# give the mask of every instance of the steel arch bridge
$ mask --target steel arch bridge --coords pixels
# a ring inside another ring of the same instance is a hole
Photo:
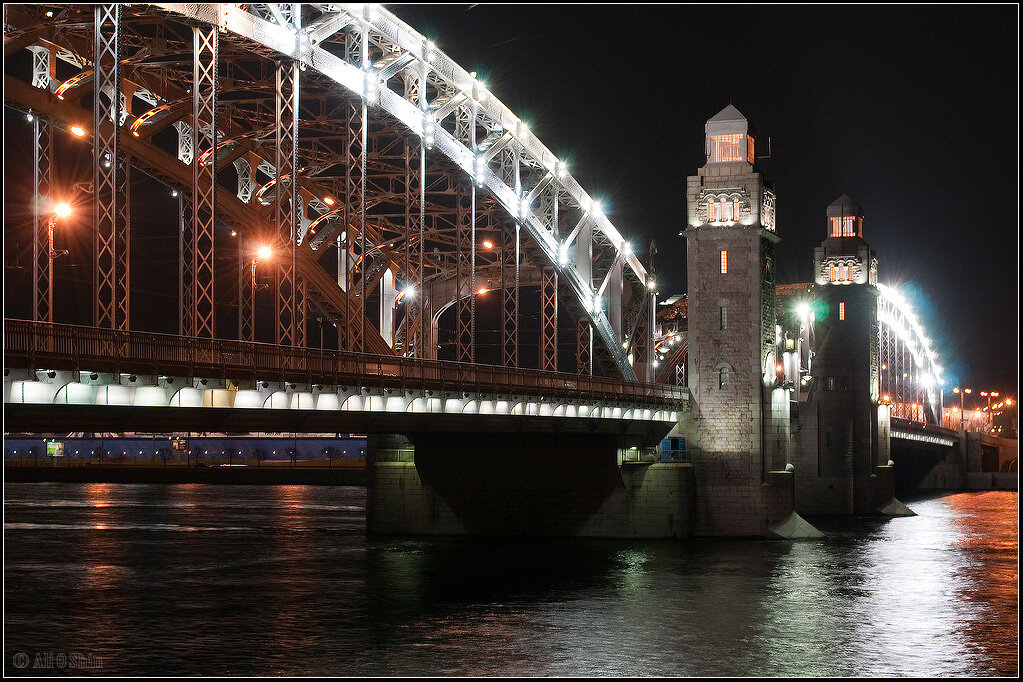
[[[943,369],[919,318],[906,298],[894,287],[878,284],[879,295],[878,299],[880,383],[881,399],[892,404],[892,416],[941,425],[941,408],[939,397]]]
[[[338,349],[435,360],[441,333],[453,339],[455,361],[476,363],[484,318],[481,295],[501,297],[488,323],[500,336],[495,364],[552,371],[570,366],[576,373],[652,382],[653,281],[626,240],[558,158],[484,84],[388,10],[370,4],[156,4],[5,5],[5,59],[30,51],[31,73],[5,73],[5,103],[33,117],[36,210],[33,311],[36,320],[53,322],[46,222],[55,198],[53,136],[67,130],[91,139],[95,242],[93,296],[95,327],[131,329],[129,174],[137,168],[181,193],[179,331],[182,336],[255,340],[255,280],[238,275],[238,321],[217,319],[216,280],[229,275],[215,269],[215,230],[225,225],[239,231],[237,262],[247,261],[256,243],[274,244],[275,344],[306,346],[310,314],[323,315],[339,329]],[[538,329],[526,333],[523,318],[538,318]]]

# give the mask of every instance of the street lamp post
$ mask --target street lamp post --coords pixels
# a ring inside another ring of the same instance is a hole
[[[319,351],[320,350],[320,373],[322,377],[324,366],[324,324],[327,319],[323,316],[317,316],[316,319],[319,325],[320,339]]]
[[[53,265],[56,258],[68,254],[67,250],[55,251],[54,246],[54,229],[57,220],[68,217],[71,213],[71,208],[69,204],[63,202],[56,204],[48,219],[47,234],[47,284],[46,288],[47,304],[46,322],[53,323]]]
[[[257,250],[255,255],[250,262],[250,285],[251,299],[249,309],[249,324],[250,332],[252,336],[249,340],[255,341],[255,324],[256,292],[269,285],[265,285],[257,287],[256,270],[257,263],[262,260],[267,260],[271,258],[273,254],[272,249],[266,245],[261,245]]]

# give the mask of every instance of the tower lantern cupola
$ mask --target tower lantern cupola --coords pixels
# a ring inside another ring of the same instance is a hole
[[[827,207],[828,231],[827,236],[820,246],[815,248],[814,253],[816,283],[820,285],[831,284],[841,285],[854,284],[865,284],[877,286],[877,257],[863,238],[863,211],[848,194],[844,194]]]
[[[708,163],[732,163],[743,162],[753,165],[755,157],[755,142],[748,120],[731,104],[716,115],[708,120],[705,126],[706,134],[706,154]]]
[[[827,208],[827,215],[830,227],[828,236],[832,238],[837,237],[854,237],[863,238],[862,228],[863,214],[860,208],[848,194],[844,194]]]
[[[775,230],[775,200],[773,190],[753,166],[755,160],[753,130],[746,118],[733,105],[729,105],[706,122],[705,149],[706,163],[690,181],[688,188],[688,227],[712,226],[717,228],[758,229]]]

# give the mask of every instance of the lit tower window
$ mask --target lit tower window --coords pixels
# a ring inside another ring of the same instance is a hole
[[[743,160],[741,146],[743,135],[739,134],[720,134],[711,136],[712,149],[711,162],[734,162]]]

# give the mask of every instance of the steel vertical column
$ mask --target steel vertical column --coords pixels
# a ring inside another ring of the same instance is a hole
[[[306,283],[302,279],[298,278],[296,270],[295,283],[295,345],[302,347],[308,347],[307,329],[307,304],[308,304]]]
[[[592,375],[592,330],[590,322],[588,318],[582,318],[577,321],[576,348],[577,373],[583,375]]]
[[[653,296],[647,295],[636,314],[642,318],[638,322],[634,338],[633,353],[633,366],[638,381],[647,382],[653,382],[653,374],[650,370],[650,346],[651,332],[650,315],[654,313],[648,308]]]
[[[298,342],[297,323],[296,240],[300,215],[297,175],[297,153],[299,74],[298,64],[294,62],[286,63],[278,63],[276,74],[276,182],[275,223],[277,231],[277,252],[274,257],[277,286],[275,309],[276,329],[275,340],[278,345],[294,345]]]
[[[592,236],[593,228],[593,221],[586,215],[579,227],[579,232],[576,238],[574,253],[574,267],[579,276],[586,285],[587,290],[593,294],[593,240]],[[578,321],[577,332],[577,371],[581,374],[592,375],[593,367],[593,326],[588,316]]]
[[[218,27],[201,25],[193,28],[193,94],[192,127],[193,153],[192,232],[193,252],[191,286],[194,311],[194,336],[208,338],[216,337],[214,291],[215,174],[216,161],[214,153],[217,141],[217,85]],[[206,164],[200,161],[206,157]]]
[[[558,274],[555,266],[545,266],[542,270],[540,310],[540,371],[556,372],[558,368],[557,340],[558,295]]]
[[[193,303],[194,292],[192,287],[194,254],[194,245],[192,225],[192,210],[185,211],[186,204],[191,207],[191,199],[182,192],[176,192],[178,201],[179,273],[179,336],[193,336],[195,328],[195,309]]]
[[[554,265],[542,267],[540,298],[540,333],[539,364],[540,371],[558,372],[558,272]],[[554,237],[555,241],[559,241],[559,219],[558,202],[556,193],[543,193],[540,198],[540,212],[546,227]]]
[[[519,363],[518,344],[519,261],[520,239],[520,224],[516,219],[513,230],[502,230],[501,261],[502,293],[501,323],[502,337],[502,365],[506,367],[517,368]]]
[[[346,128],[346,168],[345,175],[346,195],[344,199],[345,207],[343,214],[343,229],[347,230],[353,225],[358,225],[355,234],[343,242],[343,246],[347,251],[347,286],[348,300],[345,336],[347,350],[359,350],[363,341],[364,302],[360,294],[362,288],[357,286],[356,275],[358,270],[365,267],[365,253],[355,255],[354,243],[364,246],[365,240],[364,223],[362,222],[364,202],[364,184],[362,178],[363,162],[365,155],[364,139],[365,117],[360,115],[362,108],[352,103],[350,107],[348,124]]]
[[[52,172],[52,127],[49,120],[40,115],[35,115],[33,122],[34,154],[34,180],[33,211],[35,223],[35,237],[33,241],[33,312],[35,321],[53,322],[52,297],[52,279],[50,231],[50,217],[54,209],[51,194],[53,177]]]
[[[361,111],[361,161],[360,193],[359,242],[361,269],[360,277],[358,323],[360,331],[353,350],[360,352],[365,352],[365,323],[367,307],[367,283],[370,263],[368,258],[366,221],[367,209],[367,182],[369,149],[368,130],[368,107],[364,96]],[[368,59],[368,52],[364,52],[364,60]],[[365,39],[368,46],[368,32]]]
[[[406,166],[405,265],[403,274],[405,289],[402,299],[405,307],[404,325],[405,329],[405,345],[402,353],[408,357],[423,358],[423,311],[422,300],[425,293],[423,285],[423,217],[425,193],[425,146],[421,141],[418,150],[418,158],[416,158],[416,149],[411,143],[405,142]]]
[[[467,192],[465,186],[460,184],[456,191],[456,275],[455,282],[456,362],[474,363],[474,336],[473,332],[475,301],[476,295],[474,273],[474,211],[475,187]]]
[[[243,247],[243,242],[239,239],[238,260],[238,339],[244,341],[254,341],[254,318],[255,288],[254,284],[255,274],[255,258],[247,257]]]
[[[118,122],[121,118],[120,23],[121,5],[95,5],[94,12],[94,103],[93,107],[94,155],[94,219],[95,223],[94,322],[98,328],[128,329],[128,290],[124,287],[128,274],[122,270],[128,262],[128,230],[124,165],[120,160]]]

